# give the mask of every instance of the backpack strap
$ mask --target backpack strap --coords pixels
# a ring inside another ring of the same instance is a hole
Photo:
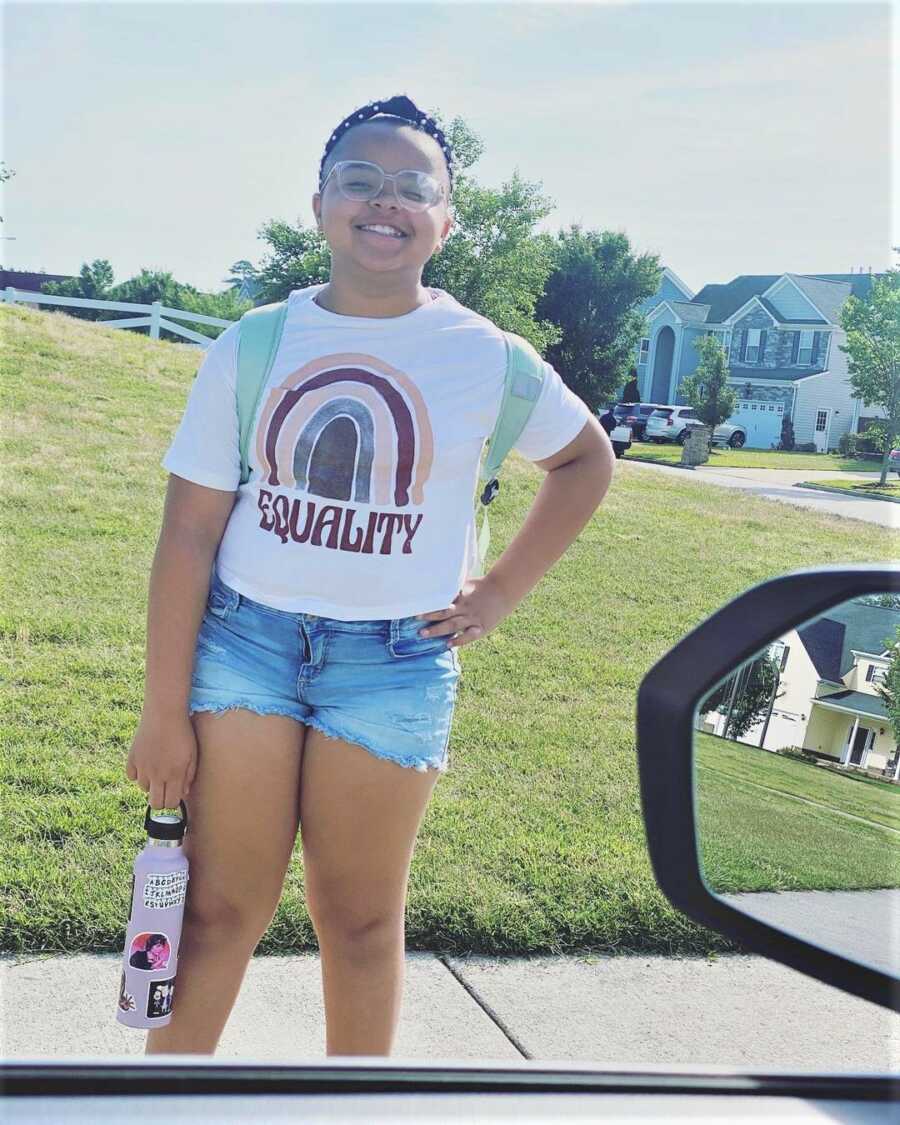
[[[238,351],[236,385],[236,401],[240,436],[241,484],[246,483],[250,476],[247,452],[250,430],[261,395],[278,349],[287,310],[287,299],[276,303],[259,306],[244,313],[240,318],[238,334]]]
[[[486,483],[475,509],[476,529],[479,506],[483,514],[482,528],[476,539],[476,563],[472,575],[481,578],[490,540],[490,530],[487,509],[499,490],[498,476],[501,465],[521,434],[530,416],[541,391],[545,372],[544,361],[530,342],[515,333],[503,332],[507,350],[507,365],[503,396],[493,432],[489,440],[487,454],[479,473],[479,483]]]

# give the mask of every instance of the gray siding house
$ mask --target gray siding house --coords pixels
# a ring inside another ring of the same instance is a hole
[[[648,336],[640,342],[636,358],[640,399],[645,402],[686,404],[680,389],[683,378],[695,370],[700,356],[693,344],[701,335],[715,333],[728,354],[731,383],[738,392],[738,407],[728,421],[746,428],[748,448],[771,448],[779,443],[783,417],[792,418],[796,444],[813,443],[820,452],[836,448],[842,433],[859,431],[860,411],[869,419],[884,418],[884,411],[874,406],[867,408],[853,396],[848,378],[847,357],[837,346],[846,340],[840,325],[840,308],[851,294],[863,299],[871,289],[872,274],[776,275],[742,275],[726,284],[707,284],[695,295],[666,267],[659,290],[641,306],[648,320]]]

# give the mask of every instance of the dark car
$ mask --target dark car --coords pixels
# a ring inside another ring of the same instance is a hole
[[[644,440],[647,420],[653,411],[659,408],[661,404],[651,403],[617,403],[613,409],[616,418],[620,423],[631,427],[634,440]]]

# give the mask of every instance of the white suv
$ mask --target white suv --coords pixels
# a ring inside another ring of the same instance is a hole
[[[655,442],[674,441],[683,445],[690,427],[703,424],[695,409],[689,406],[666,406],[655,409],[647,420],[644,439]],[[723,423],[716,427],[712,439],[713,444],[726,443],[733,448],[740,448],[745,444],[746,432],[738,426],[727,423]]]

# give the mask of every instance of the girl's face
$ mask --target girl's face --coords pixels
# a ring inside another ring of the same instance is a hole
[[[422,212],[408,210],[398,203],[391,181],[385,180],[380,195],[369,201],[355,201],[344,198],[338,186],[336,173],[332,174],[323,192],[313,195],[313,210],[331,250],[333,259],[340,269],[352,268],[378,274],[408,275],[412,285],[418,284],[423,267],[449,235],[453,222],[448,210],[449,175],[440,149],[429,136],[410,129],[380,126],[374,122],[353,128],[332,153],[338,160],[367,160],[378,164],[388,174],[407,169],[428,172],[444,185],[445,196],[434,206]],[[401,240],[359,230],[360,225],[382,223],[399,228],[406,235]],[[335,161],[329,160],[326,172]]]

